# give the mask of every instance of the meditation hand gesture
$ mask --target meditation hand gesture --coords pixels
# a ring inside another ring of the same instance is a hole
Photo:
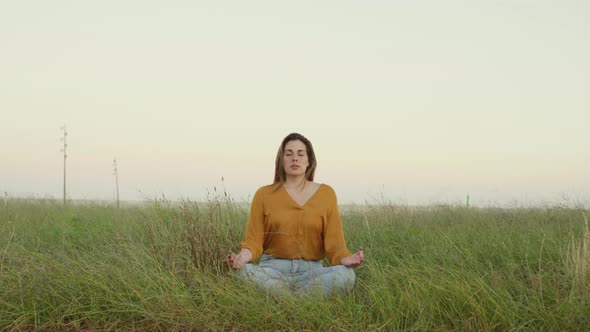
[[[359,267],[364,261],[363,247],[359,247],[358,251],[356,253],[351,256],[346,257],[341,260],[341,264],[348,267],[353,268]]]
[[[229,253],[226,257],[227,261],[231,268],[238,269],[240,269],[246,264],[252,260],[252,254],[250,250],[248,249],[242,249],[238,255],[237,255],[232,252]]]

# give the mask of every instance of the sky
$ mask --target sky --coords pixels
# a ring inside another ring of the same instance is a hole
[[[390,202],[408,204],[438,204],[466,202],[479,206],[557,204],[590,206],[590,3],[586,1],[536,1],[532,0],[472,1],[53,1],[0,1],[0,192],[9,197],[62,197],[63,182],[62,124],[67,128],[67,194],[70,199],[114,199],[113,158],[117,159],[121,200],[139,201],[158,197],[204,199],[208,191],[225,189],[235,200],[249,201],[258,187],[272,183],[277,148],[287,134],[298,131],[312,141],[318,161],[315,181],[333,186],[341,203]]]

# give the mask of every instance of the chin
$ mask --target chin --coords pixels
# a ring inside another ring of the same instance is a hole
[[[305,172],[286,172],[286,175],[293,176],[298,176],[305,175]]]

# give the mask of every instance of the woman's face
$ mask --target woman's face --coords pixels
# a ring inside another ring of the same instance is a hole
[[[286,174],[290,176],[295,176],[304,175],[306,171],[309,166],[309,163],[305,144],[299,140],[291,140],[285,145],[283,159],[283,166]]]

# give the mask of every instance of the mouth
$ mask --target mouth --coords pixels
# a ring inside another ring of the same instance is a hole
[[[291,168],[293,169],[297,169],[301,167],[297,165],[296,165],[292,165]]]

